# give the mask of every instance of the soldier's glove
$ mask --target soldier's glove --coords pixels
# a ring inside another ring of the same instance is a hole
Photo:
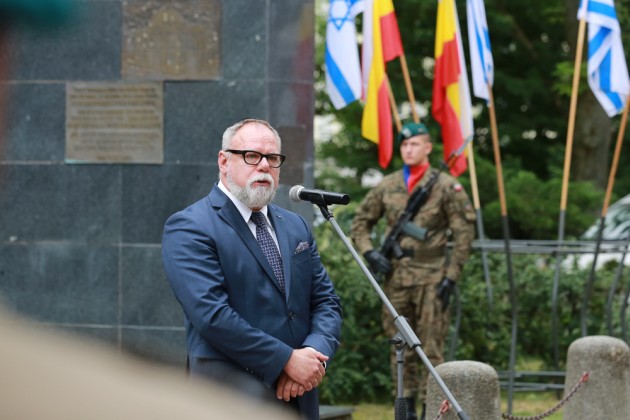
[[[441,281],[438,286],[437,293],[438,298],[442,301],[442,311],[445,311],[448,307],[450,301],[450,297],[453,292],[456,285],[454,281],[447,277],[444,277]]]
[[[373,270],[379,273],[386,274],[390,272],[392,268],[391,264],[387,258],[383,254],[378,251],[373,249],[364,253],[364,257],[369,264]]]

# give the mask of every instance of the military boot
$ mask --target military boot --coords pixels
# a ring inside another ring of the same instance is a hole
[[[406,419],[409,420],[417,420],[417,417],[415,403],[415,399],[413,398],[405,398],[406,404]]]

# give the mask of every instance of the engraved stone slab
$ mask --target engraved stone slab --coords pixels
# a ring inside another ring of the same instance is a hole
[[[123,3],[123,30],[122,75],[124,79],[213,79],[219,77],[220,53],[220,35],[221,13],[220,0],[150,0],[146,1],[128,1]]]
[[[163,163],[163,96],[161,83],[116,83],[101,82],[97,83],[69,83],[66,92],[66,154],[65,159],[67,163],[141,163],[156,164]]]

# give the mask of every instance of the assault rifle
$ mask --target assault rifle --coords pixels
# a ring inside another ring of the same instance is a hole
[[[435,172],[426,184],[414,192],[410,198],[403,213],[391,230],[383,243],[379,252],[388,258],[394,257],[398,259],[402,258],[404,255],[399,243],[399,238],[403,233],[421,241],[426,239],[427,233],[426,228],[415,225],[412,220],[420,209],[426,202],[431,192],[432,188],[437,181],[442,170],[448,170],[458,157],[463,151],[468,142],[465,142],[458,151],[451,154],[447,162],[442,162],[439,171]]]
[[[420,227],[414,224],[412,220],[422,206],[427,200],[433,186],[437,181],[441,171],[436,171],[426,184],[414,192],[409,199],[406,207],[403,213],[391,230],[381,246],[380,253],[388,258],[394,257],[398,259],[403,258],[403,252],[399,243],[399,237],[404,233],[409,235],[419,240],[425,240],[427,232],[426,228]]]

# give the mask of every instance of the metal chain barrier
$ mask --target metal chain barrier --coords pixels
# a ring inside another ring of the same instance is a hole
[[[554,407],[538,415],[534,416],[514,416],[507,414],[503,413],[501,418],[508,420],[537,420],[542,419],[549,416],[561,408],[565,404],[575,395],[578,390],[589,378],[589,372],[584,372],[580,378],[577,383],[567,395]]]
[[[442,419],[442,415],[449,411],[450,407],[451,407],[448,401],[449,400],[443,400],[443,402],[442,402],[438,413],[434,420],[440,420]]]
[[[576,394],[578,390],[589,378],[589,372],[584,372],[576,384],[571,390],[557,405],[546,411],[538,415],[532,416],[515,416],[504,413],[502,414],[502,418],[508,420],[539,420],[549,416],[560,409],[565,404]],[[433,420],[441,420],[443,415],[448,412],[451,407],[447,399],[442,401],[438,414]]]

